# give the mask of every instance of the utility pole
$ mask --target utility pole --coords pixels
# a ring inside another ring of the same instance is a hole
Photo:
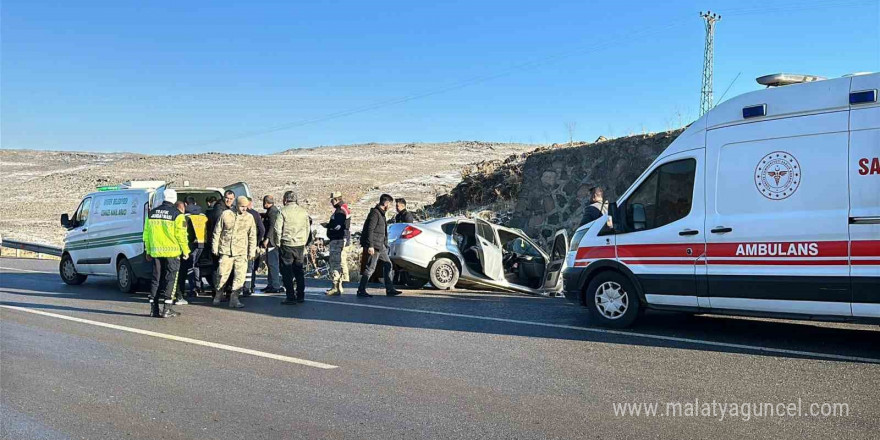
[[[713,68],[714,62],[713,58],[714,52],[714,37],[715,23],[721,20],[721,15],[709,12],[700,12],[700,17],[704,19],[705,23],[705,42],[703,66],[701,90],[700,115],[701,116],[710,110],[713,106]]]

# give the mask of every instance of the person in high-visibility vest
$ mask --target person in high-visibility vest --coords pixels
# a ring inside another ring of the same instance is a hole
[[[188,259],[190,251],[188,243],[186,225],[184,215],[175,205],[177,198],[176,190],[166,188],[163,193],[163,203],[149,211],[144,225],[143,238],[147,260],[153,262],[153,274],[150,295],[151,317],[173,317],[179,314],[173,310],[173,302],[180,265],[181,258]],[[161,300],[164,308],[160,311],[159,304]]]

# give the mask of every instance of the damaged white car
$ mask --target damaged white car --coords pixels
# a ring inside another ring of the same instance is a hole
[[[413,288],[419,288],[429,282],[435,287],[442,290],[462,287],[503,290],[548,296],[555,296],[561,289],[560,276],[568,249],[567,233],[562,229],[555,234],[549,254],[536,245],[523,231],[489,223],[483,220],[463,217],[451,217],[412,224],[393,224],[389,226],[389,255],[393,263],[407,271],[409,275],[407,285]]]

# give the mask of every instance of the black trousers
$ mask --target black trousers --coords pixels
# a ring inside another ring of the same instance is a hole
[[[173,299],[177,284],[177,279],[180,267],[180,257],[171,257],[167,258],[153,258],[153,271],[150,295],[150,299],[156,301],[161,301]]]
[[[190,256],[187,260],[182,260],[178,277],[178,292],[192,292],[196,290],[201,290],[201,272],[200,267],[198,264],[203,249],[197,247],[191,250]],[[189,285],[188,290],[186,287],[187,281]]]
[[[359,290],[365,289],[368,282],[380,261],[382,264],[382,272],[386,291],[390,291],[394,290],[393,279],[393,266],[387,252],[388,251],[387,247],[384,247],[380,250],[377,249],[372,255],[367,255],[367,262],[364,271],[361,276]]]
[[[304,269],[303,265],[304,261],[304,252],[305,246],[299,246],[295,247],[282,245],[280,248],[280,271],[287,298],[300,300],[304,300],[305,280]],[[294,286],[294,278],[295,280],[295,289]]]

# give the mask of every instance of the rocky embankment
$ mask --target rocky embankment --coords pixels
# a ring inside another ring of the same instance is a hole
[[[522,229],[544,246],[557,230],[564,228],[571,232],[578,227],[588,197],[589,187],[600,186],[604,188],[608,199],[613,200],[623,193],[647,167],[683,130],[624,137],[608,140],[601,138],[593,143],[584,143],[567,146],[542,147],[526,153],[519,153],[503,159],[483,161],[466,167],[462,172],[463,180],[450,193],[439,197],[427,210],[434,216],[468,213],[484,216],[505,225]]]

